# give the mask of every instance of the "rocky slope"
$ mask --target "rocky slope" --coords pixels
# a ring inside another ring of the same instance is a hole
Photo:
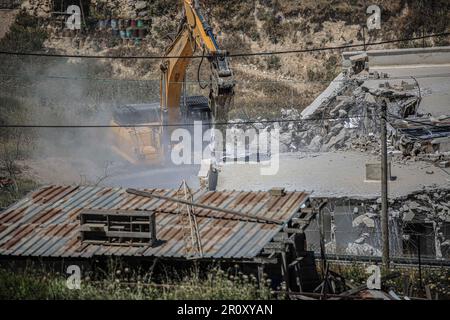
[[[362,25],[366,25],[366,2],[362,0],[321,0],[311,1],[274,0],[228,1],[211,0],[200,2],[204,12],[217,34],[220,45],[232,53],[269,51],[353,44],[363,41]],[[140,1],[134,0],[92,0],[86,24],[89,30],[82,36],[62,37],[53,23],[48,29],[49,37],[45,45],[48,49],[71,53],[160,54],[170,41],[168,37],[176,31],[180,16],[181,0],[169,0]],[[340,70],[340,55],[336,50],[312,53],[234,58],[232,62],[237,82],[236,106],[246,106],[235,110],[237,117],[250,117],[256,114],[279,115],[282,108],[302,108],[309,104],[312,100]],[[449,29],[450,5],[448,1],[442,0],[425,1],[409,0],[395,1],[377,0],[370,3],[380,5],[382,12],[381,29],[365,33],[365,42],[416,36],[421,33],[441,32]],[[109,17],[145,18],[150,29],[147,38],[138,46],[122,43],[113,39],[105,39],[105,35],[94,28],[97,21]],[[143,61],[132,62],[120,61],[108,62],[111,76],[122,78],[159,79],[159,61]],[[23,6],[31,14],[41,16],[49,11],[48,1],[26,0]],[[188,79],[196,83],[198,61],[194,61]],[[448,39],[427,40],[427,44],[445,44]],[[201,79],[207,78],[208,67],[203,66]],[[423,43],[405,43],[400,46],[415,46]],[[198,86],[192,84],[191,91],[198,92]]]

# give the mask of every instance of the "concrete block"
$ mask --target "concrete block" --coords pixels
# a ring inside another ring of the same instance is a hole
[[[403,221],[410,222],[414,219],[415,215],[411,210],[408,211],[403,214]]]
[[[365,180],[368,181],[381,181],[381,166],[380,162],[375,162],[371,163],[366,163],[366,173]],[[391,173],[391,164],[392,163],[388,162],[388,177],[391,181],[392,178]]]

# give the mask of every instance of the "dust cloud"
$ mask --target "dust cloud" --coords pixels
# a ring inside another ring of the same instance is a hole
[[[130,103],[147,103],[156,101],[158,85],[155,81],[139,81],[113,80],[108,70],[112,67],[107,63],[92,62],[80,59],[54,60],[20,64],[15,73],[19,93],[21,97],[22,106],[26,111],[26,124],[42,126],[75,126],[71,128],[59,127],[33,128],[31,133],[34,143],[26,163],[31,175],[41,183],[50,184],[90,184],[99,185],[107,183],[108,179],[129,168],[129,164],[111,150],[111,128],[75,127],[77,126],[101,126],[110,124],[114,107]]]

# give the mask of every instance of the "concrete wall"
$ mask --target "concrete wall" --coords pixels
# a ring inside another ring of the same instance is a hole
[[[325,100],[333,96],[338,94],[338,93],[344,86],[344,81],[341,81],[345,78],[344,77],[343,73],[340,73],[329,85],[312,103],[303,110],[301,114],[302,118],[307,118],[313,114],[322,104]]]

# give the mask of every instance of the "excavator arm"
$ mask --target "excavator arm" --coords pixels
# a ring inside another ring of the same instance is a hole
[[[114,151],[131,163],[160,163],[169,155],[171,142],[169,138],[174,126],[170,126],[167,131],[162,127],[152,125],[164,123],[176,124],[183,123],[185,119],[180,120],[181,111],[180,104],[186,70],[191,61],[191,57],[198,48],[204,55],[202,59],[207,59],[210,65],[209,97],[198,96],[188,97],[184,94],[183,105],[183,115],[208,117],[212,114],[217,122],[227,121],[229,109],[233,99],[234,91],[233,73],[230,69],[226,52],[220,50],[211,28],[205,20],[194,0],[182,0],[184,11],[183,19],[175,39],[166,50],[161,66],[160,101],[159,106],[154,104],[132,105],[119,106],[115,111],[111,122],[114,126],[112,137]],[[153,126],[145,127],[122,127],[134,124],[148,124]],[[220,126],[222,130],[225,126]],[[215,141],[212,134],[213,143]]]
[[[167,57],[161,64],[160,102],[164,121],[170,123],[180,123],[180,101],[186,70],[192,60],[189,57],[193,55],[198,47],[203,52],[211,67],[211,77],[209,87],[209,107],[216,121],[228,121],[228,113],[234,93],[234,85],[233,74],[230,68],[226,52],[219,49],[214,35],[212,29],[206,21],[201,13],[200,9],[195,0],[183,0],[184,16],[177,35],[172,44],[166,49],[165,56]]]

